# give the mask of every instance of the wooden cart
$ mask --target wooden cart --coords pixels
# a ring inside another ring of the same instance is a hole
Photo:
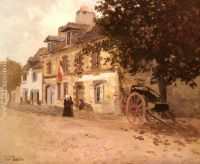
[[[130,93],[126,101],[125,108],[126,115],[128,119],[128,121],[132,124],[142,124],[145,122],[158,121],[163,123],[167,125],[171,125],[168,123],[172,123],[176,121],[172,113],[169,108],[169,105],[166,103],[161,103],[160,100],[160,96],[157,92],[150,88],[146,86],[140,85],[133,85],[130,90]]]

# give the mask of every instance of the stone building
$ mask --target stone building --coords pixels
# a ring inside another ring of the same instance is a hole
[[[0,61],[0,106],[5,106],[7,104],[8,100],[7,84],[7,61]]]
[[[96,15],[86,7],[81,7],[79,11],[76,14],[76,22],[68,23],[64,26],[58,27],[58,36],[49,36],[44,40],[48,45],[48,56],[44,59],[43,68],[44,79],[43,88],[43,102],[48,105],[63,106],[63,99],[66,94],[72,96],[75,106],[79,108],[80,102],[84,102],[84,108],[87,109],[94,110],[95,112],[106,113],[119,113],[120,111],[118,101],[120,92],[119,89],[119,77],[117,69],[113,68],[109,62],[105,62],[110,55],[106,52],[101,52],[99,56],[97,53],[88,54],[87,52],[83,52],[83,48],[84,44],[89,43],[96,42],[105,38],[99,34],[98,29],[95,25],[94,20]],[[58,68],[61,62],[64,74],[62,81],[58,81],[57,76]]]
[[[67,24],[58,28],[58,32],[55,36],[50,35],[46,37],[47,48],[43,48],[38,51],[37,55],[30,59],[24,68],[21,89],[21,97],[23,101],[35,104],[41,103],[46,105],[63,107],[63,101],[66,94],[70,95],[74,102],[75,109],[81,109],[80,102],[84,102],[84,109],[89,109],[101,113],[115,113],[117,114],[122,112],[121,103],[124,97],[126,97],[130,90],[131,85],[141,82],[146,86],[149,86],[158,92],[158,85],[151,85],[151,77],[150,73],[142,73],[132,76],[120,67],[114,66],[106,59],[113,57],[109,53],[101,50],[100,53],[94,51],[90,52],[85,51],[84,46],[90,44],[97,44],[105,39],[100,30],[95,24],[95,15],[87,6],[82,6],[79,11],[76,12],[76,21],[67,23]],[[196,89],[192,89],[180,82],[177,87],[171,86],[168,87],[168,101],[172,109],[176,114],[185,116],[192,115],[200,115],[200,94],[199,85]],[[58,71],[61,66],[63,70],[63,80],[57,79]],[[34,81],[34,72],[37,72],[37,81]],[[199,78],[197,78],[197,83],[200,84]],[[123,71],[123,79],[122,81],[121,76]]]
[[[36,54],[35,53],[34,57],[29,58],[28,62],[27,63],[23,68],[21,84],[20,88],[20,92],[21,102],[23,103],[27,103],[31,104],[36,105],[42,104],[42,87],[43,81],[42,64],[43,58],[47,52],[46,49],[47,48],[40,48]]]

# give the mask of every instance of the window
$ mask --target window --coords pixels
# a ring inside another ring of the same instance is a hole
[[[66,35],[66,41],[67,45],[70,45],[71,43],[71,32],[67,32]]]
[[[82,55],[78,54],[77,54],[75,58],[75,71],[76,73],[80,73],[83,72],[83,67],[82,69],[83,63],[82,61],[83,59]]]
[[[92,55],[92,68],[95,69],[99,68],[100,64],[100,55],[96,53]]]
[[[97,103],[98,104],[103,102],[104,96],[104,86],[101,82],[101,84],[96,84],[95,87],[95,103]]]
[[[27,79],[27,73],[24,73],[23,76],[23,81],[26,81]]]
[[[69,57],[65,56],[63,58],[63,70],[65,73],[68,72],[68,58]]]
[[[64,97],[67,93],[68,95],[68,83],[64,83],[63,85],[64,93]]]
[[[51,62],[48,62],[47,65],[47,74],[51,74],[52,70],[52,67]]]
[[[34,72],[32,74],[32,80],[33,82],[37,81],[37,74],[38,73]]]
[[[59,83],[57,83],[57,99],[60,100],[61,98],[61,84]]]
[[[24,102],[27,102],[28,100],[28,89],[23,89],[23,98]]]
[[[53,51],[53,46],[52,42],[49,42],[48,45],[48,51],[51,52]]]

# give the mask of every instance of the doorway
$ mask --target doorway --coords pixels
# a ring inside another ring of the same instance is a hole
[[[75,84],[75,106],[78,107],[79,107],[80,100],[81,101],[85,102],[84,101],[84,86],[82,82],[79,82]]]
[[[50,85],[46,87],[46,101],[47,105],[51,105],[55,104],[55,86],[50,86]]]

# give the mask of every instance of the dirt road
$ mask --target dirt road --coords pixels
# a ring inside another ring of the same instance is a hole
[[[170,164],[200,164],[200,138],[196,137],[185,138],[176,133],[168,135],[160,133],[153,133],[149,130],[143,129],[130,128],[129,124],[124,120],[86,120],[78,118],[74,118],[72,119],[45,115],[41,115],[34,113],[29,113],[12,110],[8,110],[5,116],[0,121],[0,164]]]

